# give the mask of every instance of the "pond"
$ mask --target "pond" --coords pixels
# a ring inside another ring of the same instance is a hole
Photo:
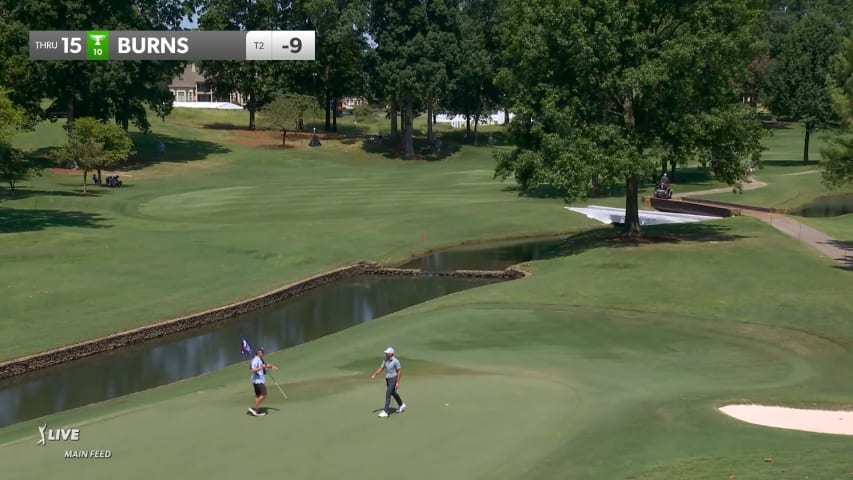
[[[319,338],[423,302],[456,292],[498,282],[494,280],[462,279],[424,275],[419,277],[356,277],[321,286],[273,305],[214,324],[152,341],[111,351],[0,381],[0,428],[19,422],[164,385],[224,368],[248,360],[240,351],[240,337],[245,337],[253,347],[264,347],[267,352],[274,352]],[[553,257],[559,253],[563,238],[544,239],[455,249],[434,253],[410,263],[429,266],[424,271],[468,269],[499,270],[520,262]]]
[[[845,194],[841,195],[836,195],[819,197],[814,201],[791,211],[790,214],[806,217],[834,217],[853,213],[853,194]]]

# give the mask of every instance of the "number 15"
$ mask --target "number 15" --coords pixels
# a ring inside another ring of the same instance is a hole
[[[64,53],[70,53],[75,54],[81,52],[82,48],[81,43],[81,38],[71,38],[69,46],[69,38],[63,37],[62,39],[64,47]]]

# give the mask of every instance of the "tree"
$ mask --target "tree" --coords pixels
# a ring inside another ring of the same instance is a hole
[[[832,187],[853,183],[853,36],[845,39],[841,50],[832,60],[828,81],[830,94],[834,110],[841,120],[843,129],[836,135],[828,140],[826,147],[822,148],[823,162],[823,180],[826,185]]]
[[[836,22],[819,11],[812,11],[796,24],[786,38],[779,56],[775,59],[769,75],[767,89],[769,109],[775,114],[801,123],[805,130],[803,161],[808,164],[810,136],[815,130],[833,125],[838,121],[832,109],[831,99],[827,87],[827,78],[830,59],[837,51],[841,40]]]
[[[28,129],[32,126],[32,120],[23,109],[14,105],[9,98],[7,90],[0,88],[0,177],[9,184],[10,190],[14,191],[16,183],[26,178],[32,172],[39,172],[40,167],[25,157],[21,151],[13,147],[10,141],[13,135]]]
[[[282,62],[234,61],[202,61],[200,67],[214,93],[219,96],[227,96],[238,91],[242,95],[245,102],[245,108],[249,113],[249,123],[248,128],[252,130],[256,129],[255,114],[274,99],[281,83],[284,70]],[[208,0],[199,19],[199,27],[204,30],[258,30],[263,31],[286,30],[288,26],[283,22],[281,2],[274,0],[258,0],[247,2],[243,0]]]
[[[118,124],[105,122],[89,117],[83,117],[76,120],[73,130],[69,132],[67,142],[64,148],[57,152],[57,158],[65,160],[74,160],[83,169],[83,192],[86,193],[86,182],[89,171],[97,170],[100,178],[100,170],[127,158],[134,152],[132,141],[125,131]]]
[[[16,184],[20,181],[27,179],[32,172],[40,176],[41,166],[29,159],[18,149],[14,148],[11,144],[4,140],[0,140],[0,176],[9,186],[11,191],[14,192]]]
[[[428,104],[436,87],[446,75],[447,64],[453,61],[454,46],[458,41],[458,4],[449,0],[438,0],[427,2],[416,0],[371,0],[370,5],[370,32],[377,45],[375,51],[378,73],[383,91],[391,103],[392,139],[396,130],[396,113],[398,106],[402,106],[404,134],[404,159],[414,159],[413,130],[413,121],[416,106],[421,103]]]
[[[471,138],[471,119],[474,119],[473,139],[477,144],[477,129],[482,112],[496,105],[500,94],[493,80],[498,69],[499,55],[501,51],[497,0],[467,0],[462,2],[462,11],[460,20],[462,35],[458,68],[454,69],[448,95],[447,105],[449,109],[466,117],[466,135]]]
[[[416,37],[424,35],[427,23],[426,5],[418,0],[372,0],[370,15],[371,35],[377,45],[376,49],[378,73],[383,89],[390,101],[391,132],[392,140],[396,140],[397,108],[402,107],[405,151],[404,158],[414,159],[413,134],[410,124],[417,95],[423,91],[422,79],[418,74],[422,71],[419,64],[424,57],[419,45],[415,42]]]
[[[91,116],[102,119],[115,119],[126,127],[131,120],[144,130],[148,127],[147,112],[149,108],[162,117],[171,107],[171,96],[167,86],[173,75],[181,69],[181,62],[83,62],[71,61],[31,62],[28,57],[28,30],[158,30],[177,27],[184,14],[195,8],[196,0],[0,0],[0,44],[0,80],[14,89],[12,100],[34,114],[49,116],[58,114],[67,117],[69,125],[79,116]],[[42,98],[53,101],[46,110],[41,104]]]
[[[9,98],[9,91],[0,86],[0,141],[7,141],[14,135],[22,131],[30,129],[33,125],[33,121],[32,117],[28,116],[25,110],[15,105]]]
[[[277,129],[282,131],[282,145],[286,145],[286,136],[288,129],[293,130],[302,130],[304,119],[308,116],[319,116],[320,108],[313,96],[294,94],[286,94],[278,98],[264,108],[262,118],[265,123]]]
[[[375,116],[373,110],[368,103],[361,103],[356,105],[353,109],[353,113],[355,120],[359,123],[373,123],[375,120]]]
[[[367,48],[366,32],[367,12],[367,0],[305,0],[296,15],[306,20],[302,29],[316,31],[315,61],[305,70],[296,83],[303,85],[302,92],[308,87],[320,90],[314,92],[325,109],[325,131],[337,131],[336,122],[335,107],[339,98],[344,94],[355,95],[363,95],[367,93],[365,87],[367,79],[364,74],[364,53]]]
[[[752,0],[719,0],[622,2],[617,0],[603,0],[598,2],[533,0],[528,2],[507,2],[504,18],[512,22],[503,26],[506,64],[498,76],[516,116],[510,125],[510,137],[516,148],[508,152],[498,152],[495,176],[504,179],[513,175],[524,193],[545,182],[564,192],[567,201],[587,194],[593,177],[605,188],[623,184],[626,192],[624,235],[633,238],[639,236],[638,191],[641,179],[654,176],[663,156],[674,155],[683,160],[711,156],[714,160],[710,166],[718,179],[734,185],[744,174],[742,159],[755,153],[756,140],[729,143],[735,151],[726,152],[713,148],[712,135],[694,135],[705,125],[720,124],[717,129],[727,141],[730,137],[728,124],[739,125],[742,111],[732,109],[741,103],[737,84],[746,74],[746,66],[756,53],[762,7]],[[719,121],[734,116],[739,122]]]
[[[173,96],[168,87],[172,79],[183,71],[185,63],[172,61],[124,61],[120,62],[109,62],[103,76],[92,80],[93,87],[109,101],[108,111],[104,113],[103,119],[112,118],[127,131],[131,122],[141,131],[146,132],[150,131],[149,111],[162,120],[171,113],[173,106]]]
[[[416,48],[421,51],[422,59],[419,65],[419,75],[423,80],[423,89],[419,99],[424,105],[427,115],[427,138],[430,142],[434,141],[433,122],[433,115],[436,104],[440,98],[447,96],[449,83],[452,77],[452,71],[458,70],[461,56],[460,47],[462,43],[462,25],[459,7],[450,2],[440,1],[433,1],[427,3],[427,23],[425,33],[421,36],[416,36],[414,40]]]

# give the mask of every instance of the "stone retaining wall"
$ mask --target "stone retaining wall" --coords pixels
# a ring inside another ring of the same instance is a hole
[[[713,205],[709,205],[702,203],[696,203],[686,200],[686,196],[683,200],[671,199],[664,199],[651,197],[650,202],[651,206],[659,211],[677,213],[721,217],[725,218],[735,215],[740,215],[740,210]]]
[[[746,210],[751,210],[769,213],[775,213],[786,214],[788,210],[784,209],[745,205],[736,203],[714,200],[710,200],[685,196],[683,199],[687,201],[697,202],[712,205],[716,205],[724,207],[728,207]]]
[[[389,276],[436,276],[458,278],[488,278],[506,280],[521,278],[527,276],[527,272],[514,268],[501,271],[486,271],[460,270],[452,272],[424,272],[413,270],[383,267],[375,262],[360,262],[355,264],[330,271],[289,285],[260,296],[241,302],[110,335],[106,337],[83,342],[28,356],[0,362],[0,379],[15,376],[130,345],[137,344],[157,338],[185,331],[205,325],[221,321],[265,307],[324,285],[346,278],[362,275]]]

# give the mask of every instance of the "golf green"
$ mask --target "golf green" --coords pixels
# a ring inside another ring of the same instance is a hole
[[[715,411],[721,405],[738,402],[848,408],[853,394],[850,381],[853,303],[839,300],[837,290],[850,276],[755,219],[735,218],[703,226],[679,226],[649,231],[690,239],[691,228],[716,237],[640,246],[589,246],[569,256],[530,264],[533,277],[453,294],[268,357],[282,369],[275,374],[290,398],[286,401],[271,384],[267,416],[255,418],[245,413],[252,400],[246,364],[190,380],[49,417],[48,426],[81,428],[81,441],[36,446],[38,421],[15,425],[0,432],[0,463],[12,466],[12,479],[69,472],[97,479],[144,471],[147,477],[181,471],[183,478],[284,474],[298,478],[372,478],[403,471],[408,478],[728,478],[840,478],[849,471],[849,437],[764,428],[739,422]],[[396,347],[403,366],[401,393],[408,411],[378,420],[375,412],[383,403],[383,381],[369,379],[387,345]],[[63,459],[64,449],[110,449],[111,459]]]
[[[248,144],[242,133],[200,126],[198,118],[184,112],[173,123],[158,124],[153,135],[136,139],[145,149],[165,138],[169,158],[128,173],[127,189],[100,189],[86,197],[74,193],[79,177],[50,173],[22,184],[20,194],[0,204],[1,327],[0,358],[7,358],[234,301],[354,260],[397,261],[424,249],[463,241],[566,231],[581,232],[563,257],[524,264],[532,277],[455,293],[269,356],[288,401],[270,384],[266,417],[246,415],[253,397],[246,363],[199,377],[0,429],[0,459],[4,478],[70,477],[107,478],[176,476],[188,480],[232,477],[475,479],[554,478],[710,479],[725,478],[845,478],[851,470],[850,437],[774,429],[740,422],[715,410],[731,402],[849,410],[853,404],[853,302],[844,295],[851,285],[850,272],[756,219],[740,217],[696,224],[646,228],[648,242],[637,244],[608,240],[614,231],[563,209],[561,199],[518,197],[509,185],[493,181],[491,148],[467,147],[442,162],[404,162],[369,152],[347,140],[326,142],[321,150],[283,150]],[[400,391],[408,410],[382,420],[375,415],[385,399],[382,379],[368,380],[388,345],[394,346],[404,367]],[[49,428],[80,428],[80,440],[36,446],[39,425]],[[111,458],[64,459],[64,450],[110,450]],[[788,166],[777,165],[778,183],[792,189],[803,183],[786,176]],[[768,203],[789,196],[767,189]],[[50,126],[42,126],[44,139],[59,138]],[[619,204],[615,196],[594,203]],[[35,136],[20,139],[39,147]]]

